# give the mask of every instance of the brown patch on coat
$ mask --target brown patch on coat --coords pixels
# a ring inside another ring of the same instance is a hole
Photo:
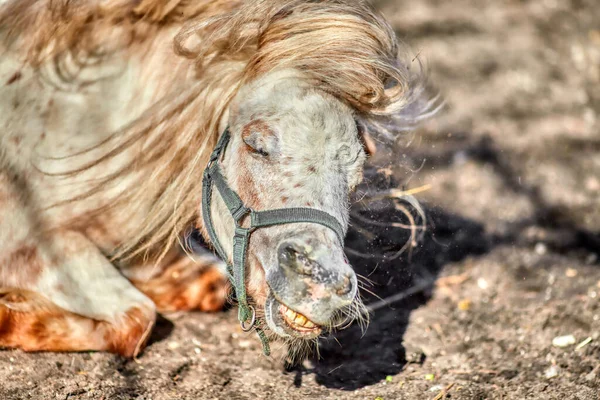
[[[108,226],[106,221],[110,221],[111,215],[105,215],[103,219],[98,217],[89,219],[87,224],[80,228],[85,235],[100,247],[105,248],[113,248],[118,246],[120,241],[119,240],[121,230],[114,226]]]
[[[19,285],[28,286],[36,282],[40,275],[43,269],[43,264],[36,246],[23,244],[6,257],[0,260],[0,271],[11,273],[9,281],[17,282]],[[0,288],[2,285],[2,281],[7,279],[6,275],[4,279],[0,279]],[[0,274],[0,278],[2,278],[2,274]]]
[[[244,139],[251,135],[253,132],[260,131],[262,135],[267,136],[274,136],[275,134],[273,130],[271,129],[270,125],[261,119],[256,119],[245,125],[242,129],[242,138]]]
[[[55,286],[56,291],[63,294],[67,294],[67,291],[64,285],[65,284],[59,283],[58,282]]]
[[[227,279],[217,267],[211,264],[205,265],[197,264],[186,256],[182,256],[179,260],[166,267],[159,275],[149,280],[143,281],[132,280],[133,285],[153,300],[159,311],[181,311],[198,310],[208,312],[214,312],[222,310],[227,298],[229,287]]]
[[[10,85],[19,80],[22,78],[22,73],[19,71],[17,71],[7,80],[6,85]]]

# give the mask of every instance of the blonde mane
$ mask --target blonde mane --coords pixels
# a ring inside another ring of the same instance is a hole
[[[94,147],[101,150],[103,155],[68,173],[72,175],[107,163],[128,151],[136,155],[116,171],[105,176],[90,190],[68,201],[82,200],[94,196],[104,196],[102,206],[89,213],[97,215],[110,210],[126,219],[132,207],[149,203],[144,223],[132,230],[115,253],[118,257],[156,253],[160,257],[177,242],[183,231],[198,218],[203,169],[220,133],[219,125],[231,101],[241,86],[273,70],[292,68],[302,71],[311,84],[351,105],[362,124],[372,129],[371,134],[394,137],[422,115],[428,105],[418,102],[424,82],[421,66],[416,62],[412,71],[388,23],[364,1],[350,0],[313,1],[305,0],[262,0],[258,1],[214,0],[195,1],[191,0],[112,0],[80,1],[58,0],[12,0],[0,8],[0,25],[13,45],[35,68],[51,62],[60,70],[63,57],[69,57],[82,65],[103,60],[113,54],[122,53],[130,57],[143,57],[159,34],[169,29],[179,29],[174,40],[174,53],[189,60],[189,72],[194,74],[194,82],[182,91],[180,86],[164,89],[153,106],[134,121]],[[106,189],[125,176],[135,177],[125,189],[107,199]]]

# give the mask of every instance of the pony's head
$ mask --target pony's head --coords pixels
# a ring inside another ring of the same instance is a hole
[[[368,148],[365,144],[366,132],[383,139],[392,139],[419,119],[430,105],[419,101],[423,82],[419,63],[412,72],[407,61],[403,61],[393,31],[383,18],[362,1],[298,1],[257,2],[225,16],[184,28],[176,39],[179,52],[195,60],[200,74],[214,73],[213,64],[220,62],[222,71],[230,73],[239,84],[219,93],[227,100],[225,110],[212,125],[219,134],[228,128],[230,141],[218,161],[227,184],[248,208],[259,211],[302,207],[319,210],[334,218],[344,235],[348,227],[351,192],[361,181]],[[358,292],[357,278],[344,253],[343,245],[335,230],[318,223],[298,221],[258,228],[251,234],[246,251],[245,286],[254,308],[260,312],[272,332],[293,344],[296,351],[320,334],[358,318],[367,317]],[[234,233],[236,224],[218,191],[213,191],[210,211],[216,236],[229,262],[234,259]],[[217,46],[187,44],[194,35],[210,38]],[[248,226],[250,218],[242,219],[239,226]],[[206,226],[200,224],[207,238]]]
[[[237,193],[246,207],[256,211],[296,208],[309,208],[326,212],[342,227],[342,236],[347,229],[349,216],[349,193],[360,183],[366,155],[361,142],[353,110],[341,101],[309,84],[303,74],[292,69],[267,74],[242,88],[232,102],[228,118],[230,140],[219,163],[230,188]],[[343,244],[334,230],[317,223],[306,222],[298,223],[291,222],[260,228],[251,234],[247,252],[247,289],[257,308],[264,309],[264,317],[270,329],[282,337],[310,339],[346,320],[342,316],[358,316],[361,310],[356,277],[344,254]],[[214,190],[211,213],[216,235],[229,260],[233,259],[234,221],[222,197]]]

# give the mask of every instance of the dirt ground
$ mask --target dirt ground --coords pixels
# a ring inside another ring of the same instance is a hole
[[[369,327],[364,335],[356,325],[321,341],[320,354],[297,367],[284,367],[280,350],[271,358],[262,357],[259,340],[239,329],[234,310],[216,314],[166,314],[155,331],[152,343],[136,363],[103,353],[61,354],[26,354],[19,351],[0,351],[0,400],[41,399],[319,399],[600,399],[600,100],[600,7],[597,0],[434,0],[412,1],[389,0],[376,2],[391,21],[398,33],[429,66],[432,82],[446,99],[446,109],[417,132],[409,146],[399,146],[392,175],[407,188],[430,188],[416,195],[428,215],[428,230],[413,253],[394,260],[380,256],[397,250],[408,236],[404,228],[370,229],[360,224],[348,236],[348,246],[376,258],[350,257],[358,272],[373,282],[363,294],[374,309]],[[357,203],[353,212],[367,218],[401,220],[399,213],[377,205],[365,210]],[[407,295],[387,306],[377,302],[400,293]]]

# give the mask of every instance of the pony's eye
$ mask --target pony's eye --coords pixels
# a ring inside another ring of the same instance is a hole
[[[278,137],[270,125],[261,120],[256,120],[251,122],[244,127],[242,131],[242,139],[249,151],[263,157],[267,157],[277,153],[279,142]]]
[[[265,157],[270,156],[268,155],[270,154],[265,151],[261,149],[256,149],[255,152],[256,153],[260,155]]]
[[[247,140],[245,137],[244,142],[249,150],[254,153],[262,156],[265,157],[269,156],[269,154],[267,150],[257,141],[253,140]]]
[[[266,156],[265,157],[269,155],[268,153],[262,150],[257,150],[256,152],[262,156]]]

